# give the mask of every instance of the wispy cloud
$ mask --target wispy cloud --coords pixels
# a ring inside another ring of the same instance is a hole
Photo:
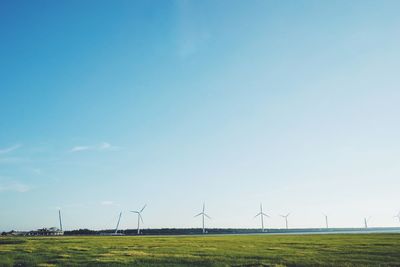
[[[0,184],[0,192],[8,191],[15,192],[23,193],[27,192],[31,190],[31,187],[25,184],[16,182],[11,182],[13,183],[4,184]]]
[[[21,144],[17,144],[15,145],[14,145],[10,147],[0,149],[0,154],[4,154],[9,153],[15,150],[16,150],[22,146]]]
[[[88,146],[77,146],[73,147],[70,151],[71,152],[79,152],[88,150],[92,149]]]
[[[9,147],[3,148],[0,149],[0,164],[8,164],[19,163],[25,161],[27,160],[25,159],[20,157],[16,157],[8,154],[18,149],[23,145],[19,144],[16,144],[14,145]]]
[[[105,200],[106,201],[102,201],[101,204],[101,205],[108,206],[112,205],[115,203],[113,201]]]
[[[69,150],[71,151],[69,152],[75,152],[92,151],[105,151],[110,150],[108,151],[115,150],[113,151],[121,149],[119,148],[121,147],[114,146],[107,142],[103,142],[99,144],[92,146],[82,146],[84,145],[75,146]]]
[[[106,142],[104,142],[102,143],[98,146],[99,151],[100,150],[119,150],[120,148],[116,146],[114,146]]]

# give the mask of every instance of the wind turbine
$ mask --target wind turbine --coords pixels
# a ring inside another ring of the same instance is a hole
[[[324,213],[326,227],[328,230],[329,226],[328,221],[328,216],[325,214]]]
[[[59,218],[59,224],[61,232],[63,231],[62,222],[61,212],[60,208],[58,212]]]
[[[122,210],[119,215],[119,218],[116,226],[115,233],[116,235],[118,233],[118,229],[120,222],[122,214]]]
[[[398,219],[400,223],[400,210],[397,215],[394,216],[394,218],[398,218]]]
[[[279,215],[284,218],[285,218],[286,228],[287,230],[288,228],[288,216],[291,214],[289,213],[285,215]]]
[[[137,214],[138,214],[137,232],[137,235],[141,234],[140,233],[140,222],[141,220],[143,224],[143,220],[141,214],[147,205],[146,203],[140,211],[130,211]]]
[[[370,219],[370,217],[366,218],[365,216],[364,221],[364,225],[367,230],[368,227],[368,222]]]
[[[259,216],[260,216],[261,220],[261,229],[263,233],[264,231],[264,223],[263,218],[264,216],[269,217],[271,217],[263,212],[262,203],[260,203],[260,211],[257,215],[256,214],[254,218],[255,218]]]
[[[205,212],[205,203],[203,203],[203,207],[202,212],[201,212],[193,217],[197,217],[201,215],[202,215],[202,233],[204,234],[206,233],[205,228],[205,217],[209,218],[210,219],[212,218],[208,216]]]

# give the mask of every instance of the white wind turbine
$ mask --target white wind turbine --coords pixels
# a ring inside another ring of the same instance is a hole
[[[400,223],[400,210],[397,215],[394,216],[394,218],[397,218]]]
[[[201,215],[202,215],[202,233],[204,234],[206,233],[205,228],[205,217],[209,218],[210,219],[212,218],[208,216],[205,212],[205,203],[203,203],[203,207],[202,212],[201,212],[193,217],[197,217]]]
[[[263,221],[264,216],[269,217],[271,217],[263,212],[262,203],[260,203],[260,211],[257,215],[256,214],[254,218],[258,217],[259,215],[261,219],[261,229],[263,233],[264,231],[264,219]]]
[[[130,211],[137,214],[138,214],[137,232],[138,236],[140,233],[140,222],[141,220],[143,224],[142,214],[141,216],[141,214],[147,205],[146,203],[140,211]]]
[[[116,226],[115,233],[113,234],[118,234],[118,229],[120,222],[122,214],[122,210],[119,215],[119,218]]]
[[[326,227],[328,230],[329,226],[328,221],[328,216],[325,214],[324,213]]]
[[[368,222],[370,219],[370,217],[366,218],[365,216],[364,221],[364,226],[367,230],[368,226]]]
[[[60,208],[58,212],[59,218],[59,223],[60,231],[63,232],[62,219],[61,215],[61,211]]]
[[[284,218],[285,218],[286,229],[288,229],[288,216],[291,214],[289,213],[285,215],[279,215]]]

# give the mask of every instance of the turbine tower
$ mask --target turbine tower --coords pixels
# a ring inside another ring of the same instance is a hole
[[[260,211],[257,215],[256,214],[254,218],[258,217],[259,215],[261,219],[261,231],[264,232],[264,219],[263,221],[264,216],[269,217],[271,217],[263,212],[262,203],[260,203]]]
[[[324,213],[326,227],[328,230],[329,226],[328,221],[328,216],[325,214]]]
[[[146,203],[140,211],[130,211],[137,214],[138,214],[137,230],[137,235],[141,234],[140,233],[140,222],[141,220],[143,224],[142,214],[141,216],[141,214],[147,205]]]
[[[197,217],[201,215],[202,215],[202,233],[204,234],[206,233],[205,228],[205,217],[209,218],[210,219],[212,218],[208,216],[205,212],[205,203],[203,203],[203,207],[202,212],[201,212],[193,217]]]
[[[122,210],[119,215],[119,218],[116,226],[115,233],[116,235],[118,233],[118,229],[120,222],[122,214]]]
[[[285,215],[279,215],[284,218],[285,218],[286,229],[288,229],[288,216],[291,214],[289,213]]]
[[[59,218],[59,226],[61,231],[63,231],[62,222],[61,212],[60,208],[58,212]]]
[[[370,219],[370,217],[366,218],[365,216],[364,221],[364,225],[367,230],[368,227],[368,222]]]

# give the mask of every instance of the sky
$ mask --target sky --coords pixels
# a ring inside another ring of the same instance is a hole
[[[236,0],[170,1],[93,1],[22,1],[3,0],[0,6],[0,230],[27,230],[58,225],[58,208],[62,211],[64,230],[83,228],[102,229],[115,227],[119,212],[123,211],[121,228],[136,228],[136,216],[129,210],[137,210],[147,203],[143,216],[145,228],[174,227],[201,227],[201,218],[194,218],[205,201],[207,214],[213,219],[206,221],[207,227],[260,227],[259,219],[254,218],[261,202],[267,215],[266,227],[284,228],[284,219],[278,215],[290,212],[289,227],[322,227],[327,213],[331,227],[362,227],[364,217],[370,217],[369,226],[400,226],[393,216],[400,211],[399,193],[400,181],[400,87],[400,32],[399,1],[340,0],[336,1],[242,1]]]

